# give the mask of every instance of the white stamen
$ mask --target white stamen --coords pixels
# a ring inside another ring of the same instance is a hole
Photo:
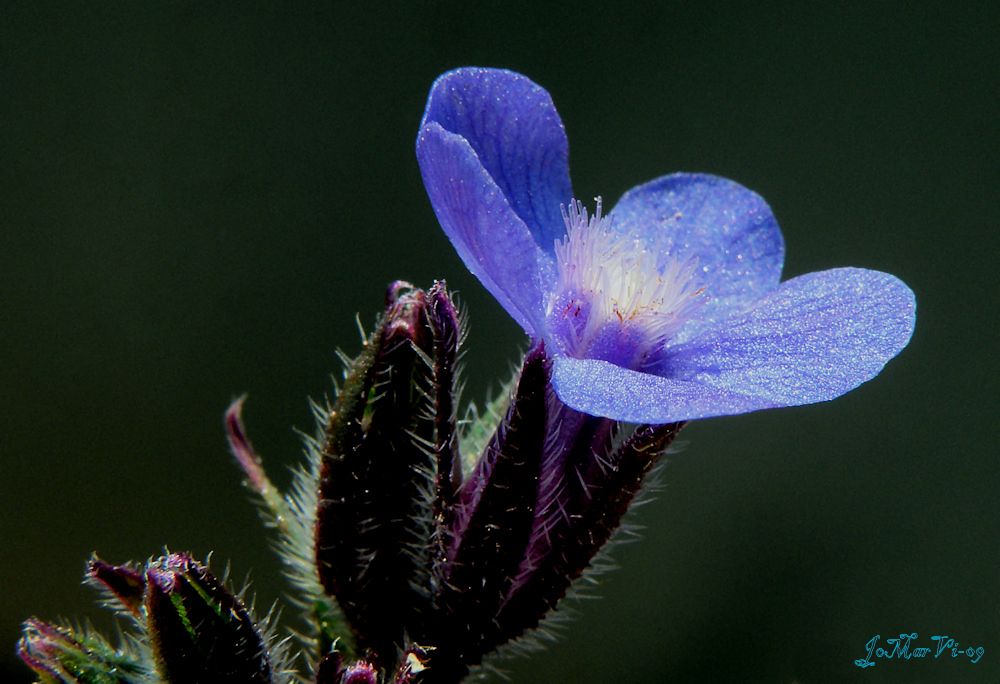
[[[704,287],[700,287],[694,276],[698,260],[680,261],[671,257],[662,267],[657,268],[657,255],[650,252],[641,238],[610,229],[613,216],[602,217],[602,198],[597,198],[596,212],[589,217],[581,201],[571,201],[569,208],[563,207],[563,216],[567,229],[567,237],[555,243],[560,282],[557,293],[571,293],[588,301],[590,310],[586,325],[574,341],[574,351],[582,354],[595,335],[611,322],[641,333],[647,350],[675,334],[692,313],[703,301]]]

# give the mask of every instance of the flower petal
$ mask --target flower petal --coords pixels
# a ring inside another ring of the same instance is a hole
[[[482,165],[468,141],[460,136],[446,131],[435,121],[422,128],[417,143],[417,155],[426,188],[439,222],[468,268],[530,336],[541,330],[543,311],[540,270],[549,271],[548,258],[539,248],[528,228],[512,209],[505,196]]]
[[[626,369],[604,361],[558,356],[554,360],[553,385],[559,398],[570,407],[585,413],[633,423],[663,424],[722,415],[729,415],[775,407],[781,405],[759,397],[737,394],[695,382],[672,379]]]
[[[705,324],[721,320],[734,311],[745,308],[778,285],[784,258],[784,245],[782,235],[771,210],[759,195],[730,180],[710,175],[679,173],[662,177],[629,190],[619,201],[613,212],[612,227],[641,238],[661,259],[698,260],[697,274],[703,275],[708,300],[699,313]],[[693,321],[677,336],[680,341],[687,340],[707,325]]]
[[[516,214],[522,219],[543,249],[551,253],[555,241],[566,233],[559,206],[569,204],[572,194],[568,165],[568,145],[563,125],[547,91],[522,75],[510,71],[478,68],[462,68],[443,75],[433,84],[420,129],[435,121],[445,130],[465,138]]]
[[[915,321],[914,293],[898,279],[886,273],[852,268],[843,268],[808,274],[783,283],[779,288],[747,312],[735,316],[685,344],[666,349],[665,356],[651,372],[667,377],[700,383],[722,391],[752,395],[785,407],[834,399],[872,378],[910,341]]]
[[[630,422],[663,423],[741,413],[767,408],[807,404],[834,399],[872,378],[909,342],[915,321],[915,299],[908,287],[890,274],[846,267],[807,275],[788,281],[751,310],[730,319],[688,343],[667,350],[669,355],[647,373],[632,371],[601,361],[556,357],[552,384],[561,400],[573,408],[584,412]]]

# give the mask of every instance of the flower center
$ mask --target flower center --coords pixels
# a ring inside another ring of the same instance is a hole
[[[589,216],[582,203],[574,200],[562,211],[568,235],[555,243],[559,283],[547,306],[550,326],[564,345],[563,352],[580,358],[595,358],[634,368],[641,367],[649,353],[671,338],[705,300],[704,289],[695,278],[697,259],[682,261],[652,253],[638,235],[610,229],[613,215],[601,217],[602,200],[598,197],[594,216]]]

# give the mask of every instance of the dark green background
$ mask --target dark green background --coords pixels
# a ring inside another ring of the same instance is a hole
[[[699,422],[685,430],[686,449],[669,459],[658,500],[640,511],[645,539],[615,553],[620,565],[549,652],[511,665],[514,682],[987,682],[1000,677],[997,427],[998,362],[998,14],[995,3],[887,3],[772,5],[527,5],[487,3],[396,5],[155,3],[33,3],[4,5],[0,41],[0,681],[29,681],[12,656],[22,618],[90,615],[104,629],[112,624],[79,583],[84,561],[94,549],[111,562],[148,558],[167,546],[231,563],[235,578],[249,573],[265,608],[285,590],[275,560],[225,447],[221,416],[231,398],[248,390],[246,417],[252,438],[282,485],[300,452],[294,428],[312,430],[306,398],[327,392],[336,347],[356,351],[355,311],[370,325],[388,281],[447,279],[471,312],[466,397],[479,400],[504,377],[525,342],[519,330],[466,271],[437,225],[420,180],[412,146],[428,89],[440,72],[463,65],[502,66],[523,72],[550,90],[568,130],[577,197],[615,199],[630,186],[679,169],[725,175],[761,193],[775,210],[787,242],[786,277],[847,264],[890,271],[916,291],[919,321],[912,342],[877,379],[833,403]],[[870,638],[917,631],[922,646],[941,633],[986,652],[974,666],[965,657],[883,662],[863,671],[853,665]]]

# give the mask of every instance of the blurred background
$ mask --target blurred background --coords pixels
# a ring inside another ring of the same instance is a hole
[[[85,560],[95,551],[112,563],[186,549],[252,581],[261,608],[281,599],[286,586],[224,440],[221,415],[233,398],[247,391],[246,424],[274,479],[284,485],[301,454],[297,430],[313,430],[306,398],[330,392],[336,349],[358,350],[356,315],[370,329],[389,281],[402,277],[424,287],[445,278],[471,313],[464,398],[482,402],[524,350],[523,334],[464,267],[440,230],[424,193],[412,147],[428,91],[438,74],[467,64],[520,70],[550,91],[568,131],[576,196],[612,202],[631,186],[679,170],[723,174],[761,193],[772,206],[787,239],[786,277],[846,265],[891,271],[916,291],[919,321],[912,342],[877,379],[833,403],[698,422],[684,430],[685,448],[666,463],[658,498],[636,516],[645,538],[614,553],[619,565],[548,652],[508,664],[513,682],[799,682],[986,682],[1000,678],[1000,506],[997,502],[998,259],[1000,11],[995,3],[608,4],[568,3],[99,3],[32,2],[5,6],[0,49],[0,681],[32,681],[13,653],[23,618],[87,617],[108,632],[114,623],[80,582]],[[905,631],[929,648],[938,634],[986,651],[975,665],[966,656],[882,661],[864,671],[853,664],[876,634],[884,640]]]

